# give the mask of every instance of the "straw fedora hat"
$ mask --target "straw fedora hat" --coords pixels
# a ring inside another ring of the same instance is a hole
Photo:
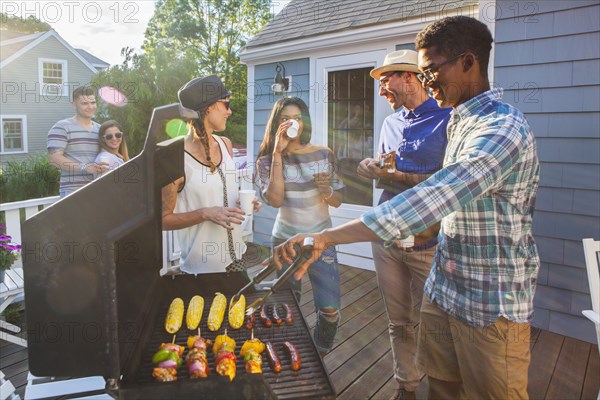
[[[380,79],[382,74],[392,71],[407,71],[416,73],[420,72],[417,66],[418,62],[418,52],[411,50],[399,50],[387,54],[384,60],[383,65],[370,71],[370,76],[378,80]]]

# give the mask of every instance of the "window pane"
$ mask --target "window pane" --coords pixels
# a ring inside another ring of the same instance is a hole
[[[63,85],[63,64],[57,63],[43,63],[43,74],[42,78],[44,84],[54,84]]]
[[[3,149],[5,152],[14,151],[18,151],[23,150],[23,141],[22,120],[18,119],[4,119],[2,123],[3,125]]]
[[[368,206],[372,205],[373,189],[373,182],[364,180],[357,176],[356,171],[359,162],[365,158],[373,156],[373,120],[374,92],[373,80],[369,75],[370,67],[352,70],[331,72],[328,75],[329,84],[328,127],[328,144],[336,156],[339,166],[338,171],[346,186],[344,203]]]

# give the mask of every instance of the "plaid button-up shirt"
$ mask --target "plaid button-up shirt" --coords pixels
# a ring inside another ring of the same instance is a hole
[[[534,136],[521,111],[502,101],[502,89],[497,88],[483,93],[457,107],[452,113],[447,130],[449,140],[444,162],[444,168],[425,181],[364,214],[361,220],[383,240],[390,242],[418,232],[440,220],[442,221],[436,256],[424,289],[427,296],[450,315],[470,325],[478,327],[489,325],[502,315],[511,321],[522,322],[529,320],[534,312],[532,303],[539,264],[537,249],[532,233],[532,218],[539,179],[539,167]]]

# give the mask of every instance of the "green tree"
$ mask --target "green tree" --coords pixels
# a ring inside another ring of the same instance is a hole
[[[170,51],[161,47],[156,49],[152,55],[144,54],[138,55],[128,48],[123,49],[122,53],[125,58],[124,62],[98,74],[93,79],[93,85],[98,88],[107,86],[117,89],[127,97],[128,103],[124,106],[115,106],[100,100],[96,118],[100,123],[109,119],[117,120],[123,127],[125,133],[130,156],[138,154],[142,149],[145,141],[152,112],[155,107],[177,102],[177,91],[194,73],[195,66],[191,60],[185,58],[181,59],[171,59]]]
[[[118,107],[100,102],[97,118],[100,122],[110,119],[118,120],[125,130],[130,155],[136,155],[142,149],[153,108],[178,101],[176,90],[193,77],[218,74],[234,94],[232,101],[233,115],[229,119],[226,133],[234,143],[246,144],[246,67],[240,63],[237,53],[249,37],[257,32],[270,18],[270,0],[157,0],[155,14],[150,21],[145,34],[144,54],[136,54],[129,48],[123,48],[124,62],[98,74],[93,81],[96,87],[111,86],[124,93],[129,101],[125,107]]]
[[[50,25],[38,19],[33,16],[29,16],[28,18],[22,18],[17,16],[9,15],[4,13],[0,13],[0,30],[17,32],[24,33],[29,33],[44,32],[52,29]]]
[[[155,14],[148,24],[144,48],[147,54],[151,55],[158,49],[169,49],[172,59],[192,59],[196,65],[194,76],[217,74],[234,94],[232,101],[233,114],[229,119],[227,133],[234,143],[246,144],[246,104],[247,72],[245,66],[240,63],[238,53],[249,37],[257,33],[270,19],[270,0],[158,0]]]
[[[148,24],[144,49],[149,55],[159,46],[171,49],[175,56],[185,58],[190,57],[197,62],[197,73],[202,74],[210,73],[219,75],[226,83],[237,79],[241,71],[245,70],[239,61],[237,54],[248,38],[256,33],[270,19],[270,0],[158,0],[155,14]]]

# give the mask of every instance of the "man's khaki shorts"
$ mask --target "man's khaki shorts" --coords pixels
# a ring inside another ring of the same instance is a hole
[[[492,324],[482,328],[472,327],[450,316],[433,303],[424,295],[421,308],[417,358],[418,365],[428,376],[442,381],[462,383],[461,391],[467,399],[520,399],[527,398],[527,381],[530,358],[530,323],[516,323],[501,317]]]

